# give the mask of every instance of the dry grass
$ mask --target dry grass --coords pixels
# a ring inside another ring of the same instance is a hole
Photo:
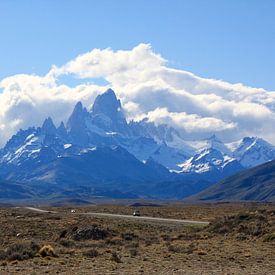
[[[164,224],[153,222],[77,215],[77,212],[93,211],[103,212],[131,213],[132,208],[118,205],[107,205],[95,207],[76,208],[76,214],[71,214],[68,208],[54,209],[62,214],[44,214],[31,212],[23,209],[0,209],[1,226],[0,231],[0,274],[62,274],[177,274],[271,274],[275,269],[274,245],[275,219],[274,205],[254,204],[228,204],[193,206],[177,204],[159,207],[142,207],[142,215],[206,220],[210,220],[211,224],[207,227],[195,226],[185,226],[177,224]]]
[[[13,261],[16,260],[27,260],[31,258],[35,257],[39,250],[39,246],[36,243],[32,242],[17,242],[19,243],[14,243],[9,246],[4,250],[0,251],[0,259],[3,260]]]

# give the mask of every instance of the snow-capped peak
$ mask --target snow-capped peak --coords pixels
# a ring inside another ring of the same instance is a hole
[[[275,159],[275,147],[271,144],[261,138],[257,137],[247,137],[243,138],[238,147],[234,150],[233,155],[236,159],[238,159],[243,166],[249,168],[247,167],[252,167],[263,163],[271,160]]]
[[[206,148],[211,148],[216,150],[224,154],[224,155],[228,155],[230,156],[232,154],[228,147],[220,140],[219,140],[215,134],[206,140]]]
[[[93,105],[92,108],[91,112],[94,116],[103,114],[113,120],[125,120],[124,114],[122,108],[120,100],[118,99],[117,98],[113,90],[112,89],[108,89],[107,91],[102,94],[97,96]]]
[[[108,132],[115,131],[122,133],[125,133],[127,124],[121,104],[120,100],[116,96],[112,89],[108,89],[105,93],[97,96],[91,110],[89,114],[90,116],[90,122],[94,125]]]
[[[75,106],[66,126],[62,122],[57,129],[50,117],[45,120],[42,127],[28,129],[24,131],[22,130],[12,137],[5,147],[0,152],[0,163],[6,163],[13,160],[20,163],[31,158],[37,158],[40,162],[44,159],[53,159],[57,156],[65,156],[98,146],[118,146],[127,151],[141,161],[145,161],[150,158],[169,169],[180,172],[202,173],[212,171],[224,173],[225,169],[231,170],[254,166],[270,160],[275,159],[275,151],[274,146],[260,138],[246,137],[242,141],[229,144],[225,144],[215,135],[204,140],[188,141],[175,129],[166,124],[156,125],[147,119],[140,121],[127,123],[120,100],[116,96],[113,90],[110,89],[97,97],[90,112],[79,101]]]
[[[187,173],[198,173],[198,174],[218,171],[221,173],[226,173],[230,174],[234,172],[234,168],[238,172],[241,168],[238,162],[233,158],[229,156],[224,154],[220,151],[216,149],[212,148],[206,148],[196,154],[185,162],[180,165],[182,172]]]

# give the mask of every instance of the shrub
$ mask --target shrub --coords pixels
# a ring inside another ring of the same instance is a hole
[[[121,263],[122,262],[120,257],[114,250],[111,255],[111,260],[116,262],[117,263]]]
[[[192,242],[191,244],[187,246],[183,246],[177,245],[167,244],[168,251],[170,252],[177,253],[181,253],[192,254],[196,248],[194,244]]]
[[[0,259],[3,260],[7,260],[11,261],[16,260],[25,260],[31,258],[33,258],[37,253],[39,249],[39,247],[36,243],[32,242],[30,243],[26,243],[22,242],[22,243],[13,244],[6,249],[5,251],[1,251],[0,254]]]
[[[99,252],[95,249],[89,249],[91,250],[84,251],[83,254],[84,256],[93,258],[98,256],[99,254]]]
[[[57,256],[54,251],[53,247],[50,245],[44,245],[41,249],[40,247],[39,254],[43,257],[49,256],[51,257],[55,257]]]
[[[139,247],[139,243],[137,242],[133,242],[126,244],[125,247],[128,248],[138,248]]]
[[[245,235],[248,237],[254,236],[258,237],[263,235],[270,230],[270,226],[267,217],[262,214],[256,213],[241,213],[236,215],[223,217],[224,218],[219,218],[215,220],[206,228],[209,232],[221,234],[235,233],[241,239],[245,239],[244,236]]]
[[[136,234],[128,232],[124,233],[122,233],[121,236],[124,240],[129,241],[138,240],[139,238]]]
[[[62,239],[59,241],[60,245],[61,245],[68,248],[68,247],[72,247],[76,245],[75,244],[73,241],[65,239]]]
[[[270,234],[269,233],[266,237],[265,235],[264,241],[266,242],[275,241],[275,232],[274,232]]]
[[[120,246],[123,245],[123,239],[122,239],[119,237],[113,237],[112,239],[108,239],[107,238],[106,243],[112,245],[116,245]]]
[[[59,238],[62,239],[60,238],[65,238],[68,232],[66,231],[68,230],[64,230],[60,233]]]
[[[184,253],[185,251],[185,247],[176,245],[168,244],[168,245],[167,247],[169,252],[178,253]]]
[[[134,257],[138,255],[138,250],[135,248],[130,248],[129,251],[131,257]]]
[[[74,228],[73,232],[71,234],[72,239],[76,241],[85,240],[101,240],[106,238],[109,234],[107,230],[103,229],[96,225],[92,225],[92,226],[81,228]]]

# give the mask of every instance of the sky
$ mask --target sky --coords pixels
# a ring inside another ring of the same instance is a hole
[[[274,75],[275,57],[273,53],[275,48],[275,0],[207,0],[196,0],[192,1],[178,0],[115,0],[82,1],[74,0],[24,0],[0,0],[0,7],[1,14],[0,21],[1,42],[0,49],[0,78],[19,73],[30,73],[43,74],[47,72],[52,64],[61,65],[78,55],[94,48],[130,49],[140,43],[150,43],[156,52],[161,53],[173,67],[180,68],[194,73],[203,77],[221,79],[234,83],[240,82],[253,87],[262,87],[268,90],[275,90],[275,80]]]
[[[270,128],[274,125],[275,99],[274,95],[275,87],[274,69],[275,65],[275,0],[230,0],[189,1],[179,0],[132,0],[68,1],[40,0],[0,0],[0,138],[2,143],[20,128],[39,125],[46,116],[51,115],[58,123],[66,118],[77,100],[81,100],[87,105],[91,105],[96,95],[102,92],[109,86],[115,89],[125,106],[126,112],[129,118],[138,119],[146,116],[156,123],[167,123],[181,130],[187,138],[203,138],[215,132],[228,141],[234,140],[244,135],[254,135],[261,136],[275,143],[275,137]],[[150,96],[154,104],[149,105],[146,100]]]

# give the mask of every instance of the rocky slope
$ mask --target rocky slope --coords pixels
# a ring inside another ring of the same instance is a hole
[[[181,198],[198,192],[224,178],[234,174],[246,168],[254,166],[270,160],[275,159],[275,151],[274,146],[259,138],[245,138],[241,141],[233,144],[225,144],[214,135],[207,140],[190,142],[185,140],[177,130],[167,125],[156,125],[146,119],[127,122],[120,100],[116,96],[113,90],[110,89],[97,97],[91,109],[87,110],[80,101],[76,105],[66,124],[62,122],[57,128],[50,117],[46,119],[41,127],[32,127],[28,129],[18,131],[0,151],[0,177],[4,180],[39,187],[43,192],[48,189],[54,192],[54,186],[61,191],[79,187],[92,188],[104,192],[114,190],[121,192],[131,192],[136,195]],[[195,144],[200,144],[204,144],[198,148]]]

